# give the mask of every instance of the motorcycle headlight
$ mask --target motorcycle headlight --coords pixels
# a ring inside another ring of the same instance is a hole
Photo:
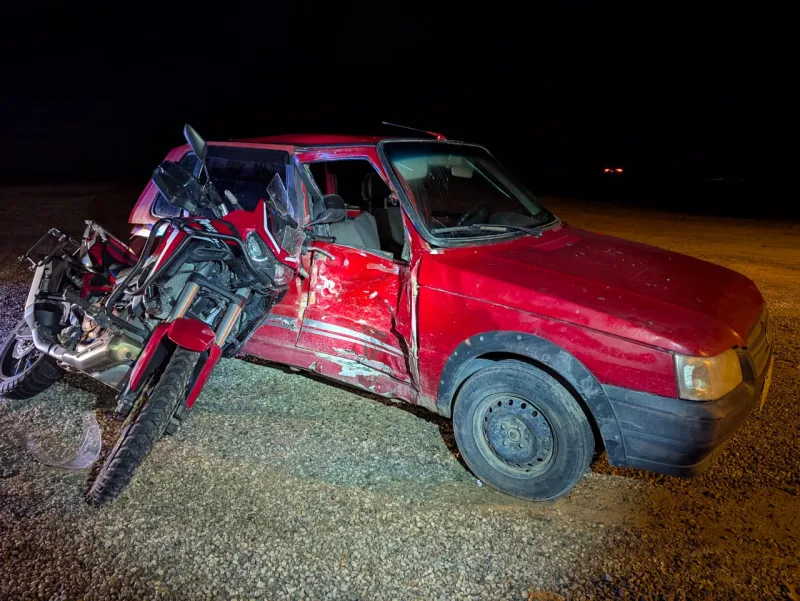
[[[246,252],[258,270],[262,271],[268,275],[276,285],[284,285],[291,281],[293,275],[293,271],[277,262],[266,244],[257,233],[253,232],[246,238]]]
[[[262,263],[271,259],[272,255],[268,248],[259,235],[253,232],[247,236],[246,243],[247,252],[250,258],[257,263]]]
[[[742,382],[742,373],[738,355],[732,348],[714,357],[695,357],[675,354],[675,366],[680,398],[689,400],[702,401],[715,400],[720,398],[734,389]]]

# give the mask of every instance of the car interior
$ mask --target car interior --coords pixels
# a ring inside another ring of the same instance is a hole
[[[348,217],[344,221],[328,225],[329,234],[336,238],[336,243],[348,246],[367,249],[389,255],[397,259],[402,258],[405,244],[405,233],[399,201],[392,195],[387,185],[369,162],[363,159],[351,159],[310,164],[310,170],[318,187],[327,196],[338,196],[343,200],[347,208]]]

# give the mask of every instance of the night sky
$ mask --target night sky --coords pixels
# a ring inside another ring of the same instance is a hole
[[[604,166],[624,166],[627,179],[657,182],[725,177],[727,182],[788,182],[796,160],[785,152],[794,123],[787,82],[791,67],[783,14],[744,14],[717,4],[702,9],[665,8],[663,13],[593,8],[571,3],[561,14],[523,14],[485,4],[473,9],[456,2],[439,9],[414,5],[373,3],[369,8],[317,8],[310,4],[278,9],[259,2],[259,9],[220,5],[209,13],[187,3],[168,9],[137,3],[125,13],[71,8],[54,11],[29,3],[4,16],[0,142],[0,177],[5,180],[144,181],[169,148],[181,143],[181,125],[189,121],[208,139],[223,139],[291,132],[390,133],[380,122],[388,120],[443,132],[449,137],[484,143],[535,189],[538,180],[552,187],[598,175]]]

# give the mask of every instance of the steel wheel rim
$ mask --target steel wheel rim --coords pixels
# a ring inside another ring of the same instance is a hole
[[[496,394],[483,399],[476,410],[473,422],[475,439],[482,454],[492,466],[510,476],[523,479],[535,477],[548,470],[554,459],[557,449],[557,440],[554,430],[547,417],[536,402],[517,394]]]

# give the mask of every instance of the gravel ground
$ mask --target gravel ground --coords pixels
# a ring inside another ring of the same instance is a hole
[[[758,282],[777,322],[778,361],[765,410],[751,416],[712,469],[696,479],[684,480],[609,467],[602,456],[568,497],[542,504],[525,503],[479,485],[458,459],[449,423],[415,408],[382,401],[255,361],[223,360],[179,435],[163,440],[118,503],[98,511],[81,501],[91,474],[42,467],[24,449],[25,436],[33,436],[55,452],[78,442],[80,415],[93,410],[107,427],[114,395],[83,376],[73,374],[31,401],[0,401],[0,599],[468,599],[800,599],[800,470],[798,465],[800,365],[800,225],[707,219],[594,205],[572,200],[551,200],[549,205],[569,222],[601,232],[635,239],[691,254],[737,269]],[[87,213],[121,225],[136,192],[106,187],[0,188],[0,200],[8,216],[0,259],[0,330],[7,331],[20,316],[29,274],[11,262],[47,226],[64,224],[77,233]],[[49,199],[32,224],[26,212],[33,198]]]

